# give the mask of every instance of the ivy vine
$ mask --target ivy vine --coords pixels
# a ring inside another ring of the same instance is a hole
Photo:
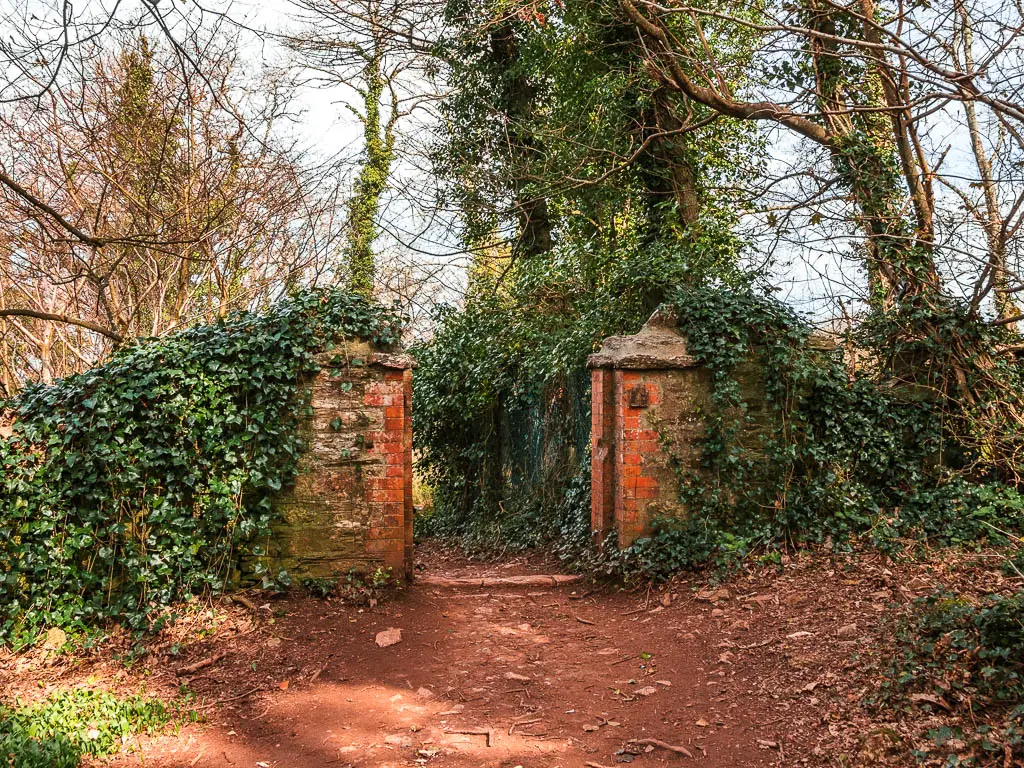
[[[292,477],[303,446],[297,428],[306,406],[298,385],[302,377],[316,370],[315,355],[345,338],[362,337],[385,347],[397,343],[400,323],[394,314],[358,295],[315,289],[284,300],[264,313],[238,313],[216,324],[136,343],[103,365],[50,386],[34,386],[0,406],[15,415],[14,435],[0,444],[0,639],[17,643],[33,639],[41,626],[75,627],[112,617],[134,628],[148,627],[161,608],[204,591],[222,589],[242,553],[260,554],[259,542],[273,519],[272,498]]]
[[[772,556],[782,545],[829,541],[840,547],[861,536],[885,550],[911,538],[961,545],[1002,538],[992,526],[1016,530],[1024,528],[1024,500],[1015,489],[970,474],[976,463],[950,435],[950,420],[941,400],[918,389],[886,384],[871,366],[850,367],[838,345],[814,343],[811,325],[785,305],[750,291],[697,286],[677,291],[669,301],[677,313],[691,352],[711,375],[711,408],[705,413],[700,465],[694,469],[676,462],[686,519],[660,521],[652,535],[620,555],[623,569],[661,578],[709,561],[728,566],[756,551]]]

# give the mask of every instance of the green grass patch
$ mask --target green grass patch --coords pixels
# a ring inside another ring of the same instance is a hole
[[[44,700],[28,705],[0,704],[0,764],[6,768],[77,768],[85,756],[98,757],[115,753],[135,734],[157,732],[171,720],[171,714],[166,705],[159,700],[136,695],[122,699],[108,692],[91,690],[76,690],[56,693]]]

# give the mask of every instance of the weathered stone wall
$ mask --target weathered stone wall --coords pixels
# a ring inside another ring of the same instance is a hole
[[[409,577],[412,570],[412,489],[411,358],[378,352],[365,342],[352,342],[320,356],[322,370],[303,386],[309,390],[311,413],[301,425],[308,445],[292,488],[285,489],[274,504],[280,516],[267,550],[268,566],[286,570],[292,579],[334,578],[354,569],[370,574],[378,567],[391,568],[395,578]]]
[[[700,470],[699,440],[705,435],[704,415],[711,406],[711,375],[688,353],[686,342],[672,315],[658,312],[637,335],[609,337],[588,362],[592,378],[592,528],[599,541],[614,533],[621,548],[649,532],[652,519],[685,516],[687,511],[680,501],[679,474]],[[736,375],[745,401],[750,404],[751,424],[742,440],[756,446],[764,404],[762,377],[756,363],[741,366]]]

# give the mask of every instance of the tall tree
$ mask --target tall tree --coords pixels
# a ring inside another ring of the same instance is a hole
[[[905,7],[865,0],[846,3],[817,0],[786,4],[708,6],[676,0],[667,3],[621,0],[621,8],[646,48],[649,71],[658,82],[678,93],[686,104],[698,104],[739,120],[774,124],[828,151],[839,183],[847,190],[856,220],[864,233],[864,258],[873,306],[885,311],[904,304],[941,309],[945,294],[965,289],[984,296],[999,281],[998,313],[1007,317],[1008,268],[1004,260],[1006,228],[1000,223],[1004,211],[1017,216],[1018,204],[999,206],[998,193],[1020,200],[1009,175],[1000,183],[991,177],[991,163],[981,150],[976,111],[983,107],[1004,130],[1006,141],[999,150],[1007,159],[1020,151],[1022,111],[1009,50],[1019,43],[1022,26],[982,4],[957,3],[955,14],[936,14],[924,6]],[[939,222],[941,203],[934,187],[947,186],[977,209],[961,167],[941,169],[952,144],[972,145],[985,198],[981,221],[988,247],[977,285],[945,286],[939,259],[948,255],[951,242],[937,243],[937,237],[951,234],[948,221]],[[706,30],[750,30],[762,36],[757,62],[764,73],[752,87],[738,90],[730,88],[717,61],[707,55],[704,42]],[[953,131],[953,142],[928,149],[929,130],[942,118]],[[982,54],[989,77],[974,62],[979,46],[971,31],[979,22],[987,30]],[[1009,82],[990,76],[1005,71]]]
[[[39,199],[51,200],[66,222],[95,234],[103,244],[85,243],[20,196],[3,200],[0,235],[8,246],[0,266],[0,325],[6,333],[7,367],[15,378],[48,380],[93,364],[120,342],[137,336],[157,335],[197,319],[210,320],[233,309],[248,308],[280,293],[291,282],[310,277],[325,255],[319,240],[326,204],[313,194],[298,158],[272,138],[276,110],[286,108],[286,99],[270,99],[271,111],[248,110],[236,101],[243,97],[236,76],[236,52],[229,41],[205,47],[206,69],[202,80],[179,68],[175,59],[143,37],[127,38],[120,52],[96,56],[86,78],[36,107],[26,102],[18,106],[18,129],[7,132],[4,149],[11,165]]]
[[[433,64],[428,37],[437,5],[431,0],[356,0],[344,4],[327,0],[292,0],[303,26],[288,38],[289,45],[300,55],[300,61],[318,85],[341,85],[352,92],[345,105],[362,127],[363,148],[348,204],[347,246],[348,280],[351,289],[368,296],[373,293],[376,274],[374,244],[378,236],[381,206],[396,159],[398,122],[435,98],[428,77]]]
[[[730,175],[742,165],[752,132],[703,108],[683,113],[674,92],[652,83],[644,71],[644,50],[612,1],[581,4],[539,3],[496,3],[474,0],[450,0],[447,9],[448,32],[440,46],[452,93],[443,105],[444,131],[435,166],[465,214],[467,240],[472,247],[487,250],[495,237],[507,240],[509,258],[527,260],[557,248],[590,241],[612,248],[631,238],[672,248],[696,241],[712,222],[728,229],[728,203],[737,201],[724,192],[714,198],[704,193],[709,186],[730,187]],[[717,53],[725,61],[743,57],[743,41],[730,40]],[[734,151],[729,161],[721,154],[726,145]]]

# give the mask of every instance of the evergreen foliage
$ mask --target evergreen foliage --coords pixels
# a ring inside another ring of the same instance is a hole
[[[658,248],[623,239],[621,252],[597,248],[572,251],[561,247],[512,271],[508,290],[481,282],[462,312],[446,311],[439,318],[434,339],[415,350],[419,366],[414,377],[414,438],[420,465],[434,491],[434,516],[419,522],[420,530],[457,537],[469,546],[534,546],[560,539],[563,525],[574,526],[584,506],[589,520],[589,490],[584,500],[577,487],[582,482],[589,489],[590,402],[586,358],[605,335],[636,332],[650,313],[649,298],[652,293],[664,293],[706,267],[700,259],[714,252],[700,244]],[[566,498],[577,500],[567,509]]]
[[[925,707],[931,711],[954,714],[962,725],[939,724],[928,733],[932,744],[916,751],[915,756],[928,765],[1008,765],[1024,756],[1024,593],[987,596],[977,603],[951,592],[941,592],[916,600],[914,612],[897,628],[898,651],[881,689],[870,701],[877,707],[902,708]]]
[[[0,442],[0,605],[0,640],[31,640],[40,626],[57,625],[67,628],[110,617],[137,628],[147,626],[157,609],[205,590],[221,589],[239,555],[260,552],[259,543],[272,519],[271,499],[293,475],[302,445],[296,428],[305,408],[299,389],[300,378],[315,371],[314,354],[347,337],[363,337],[388,346],[398,339],[398,319],[360,296],[336,291],[311,291],[285,299],[263,314],[239,313],[219,323],[140,342],[119,352],[107,364],[49,386],[33,386],[2,405],[15,415],[14,436]]]
[[[950,433],[951,422],[942,398],[927,390],[910,390],[880,378],[871,365],[852,370],[841,350],[812,343],[811,327],[782,303],[749,292],[697,287],[678,291],[670,299],[694,357],[712,373],[712,410],[705,415],[706,434],[700,445],[702,466],[696,471],[680,470],[681,502],[690,514],[685,521],[661,521],[653,534],[622,555],[624,568],[663,578],[709,561],[728,566],[755,551],[765,552],[795,543],[831,541],[841,547],[860,537],[888,549],[900,539],[915,538],[953,545],[971,545],[987,539],[1006,542],[993,525],[1012,531],[1024,529],[1024,502],[1016,490],[977,473],[977,457]],[[736,370],[752,360],[761,379],[767,410],[755,418],[741,392]]]
[[[137,696],[121,699],[108,692],[80,689],[73,691],[61,692],[34,704],[13,707],[0,704],[0,762],[12,768],[78,768],[84,756],[100,757],[116,753],[126,739],[140,732],[153,733],[169,722],[170,713],[160,701]]]

